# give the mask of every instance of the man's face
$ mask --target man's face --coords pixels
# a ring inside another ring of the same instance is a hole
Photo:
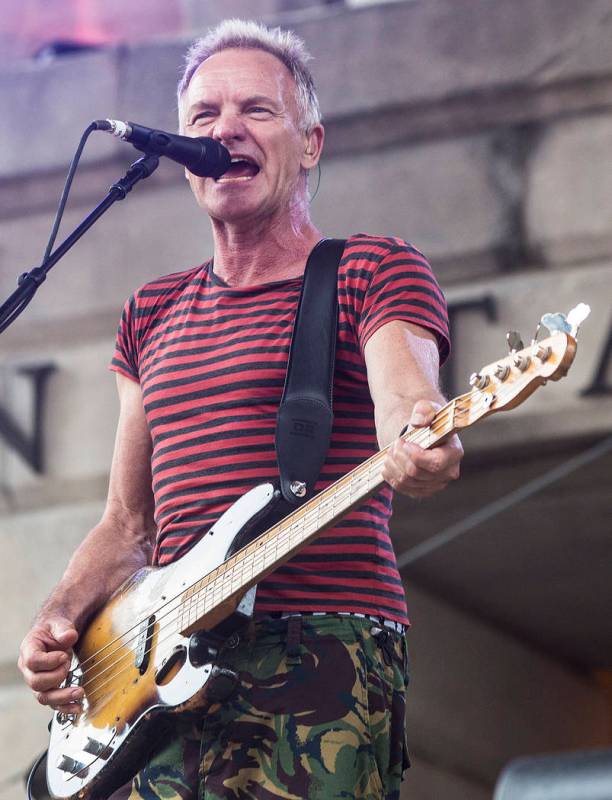
[[[322,140],[322,127],[313,135],[307,136],[299,130],[294,80],[284,64],[267,52],[254,49],[228,49],[213,55],[197,69],[182,100],[182,115],[184,134],[191,136],[210,136],[218,140],[229,149],[234,161],[229,171],[218,180],[197,177],[188,172],[187,177],[198,203],[215,219],[230,223],[261,220],[289,209],[304,193],[302,168],[309,168],[317,162]],[[313,146],[317,152],[313,163]]]

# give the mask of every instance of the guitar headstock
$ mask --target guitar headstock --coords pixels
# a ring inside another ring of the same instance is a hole
[[[455,400],[454,428],[467,427],[477,420],[492,413],[513,408],[519,405],[530,395],[549,380],[558,380],[566,375],[574,359],[577,347],[576,338],[579,325],[587,317],[590,310],[585,304],[579,304],[566,315],[559,313],[544,315],[533,340],[528,347],[524,347],[517,332],[509,332],[507,338],[510,351],[508,355],[482,368],[470,378],[471,391]],[[548,328],[550,335],[543,339],[538,339],[538,333],[542,326]]]

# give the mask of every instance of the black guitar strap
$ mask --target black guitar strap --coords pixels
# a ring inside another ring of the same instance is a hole
[[[302,290],[294,325],[284,390],[277,417],[276,448],[282,495],[294,507],[313,497],[315,484],[328,451],[333,421],[332,400],[338,313],[337,278],[339,264],[346,244],[345,240],[325,239],[318,243],[311,252],[306,265]]]

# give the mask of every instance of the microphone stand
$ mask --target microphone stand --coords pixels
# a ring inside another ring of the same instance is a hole
[[[18,280],[18,287],[0,307],[0,334],[16,319],[29,303],[39,287],[45,280],[49,271],[83,235],[116,201],[124,199],[137,182],[150,176],[159,166],[159,158],[154,155],[145,155],[131,165],[124,176],[113,184],[105,197],[60,245],[44,260],[40,266],[22,274]]]

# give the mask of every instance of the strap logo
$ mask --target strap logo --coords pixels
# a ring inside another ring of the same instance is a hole
[[[291,435],[299,436],[311,439],[314,439],[316,435],[316,431],[317,423],[310,420],[298,418],[292,418],[291,423]]]

